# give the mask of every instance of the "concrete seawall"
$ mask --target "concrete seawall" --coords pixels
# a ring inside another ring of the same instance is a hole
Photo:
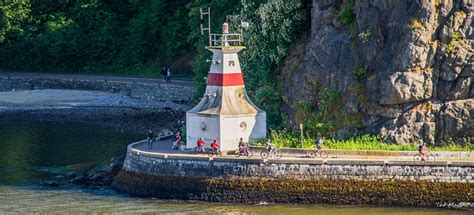
[[[337,159],[320,160],[316,159],[298,159],[264,160],[257,158],[232,158],[228,157],[214,158],[192,156],[144,152],[133,148],[136,143],[129,145],[126,159],[123,167],[125,171],[143,174],[157,175],[213,177],[221,178],[230,177],[244,178],[251,177],[289,179],[347,179],[366,180],[389,179],[414,180],[426,180],[440,182],[474,182],[474,161],[442,161],[424,162],[405,160],[359,160],[349,159],[345,160]]]
[[[367,204],[374,205],[402,205],[435,207],[455,204],[472,209],[474,205],[474,161],[448,161],[418,162],[406,160],[384,160],[330,159],[324,160],[295,158],[276,160],[266,160],[251,158],[234,158],[230,157],[210,158],[204,156],[171,154],[141,151],[134,148],[135,143],[128,146],[127,156],[121,171],[114,180],[113,187],[118,191],[128,193],[134,196],[224,202],[253,203],[266,202],[289,203]]]
[[[189,80],[174,80],[170,83],[163,83],[162,79],[146,78],[118,77],[83,75],[69,75],[49,74],[37,73],[33,74],[27,73],[0,73],[0,91],[21,90],[50,89],[92,90],[97,91],[116,93],[128,96],[134,98],[159,100],[178,101],[188,101],[192,99],[195,93],[193,82]]]

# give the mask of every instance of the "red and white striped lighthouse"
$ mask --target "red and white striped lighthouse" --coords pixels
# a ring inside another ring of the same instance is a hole
[[[246,47],[241,45],[242,39],[242,34],[228,34],[229,28],[227,23],[223,23],[223,34],[210,34],[209,39],[210,46],[205,47],[213,53],[207,84],[206,90],[200,102],[186,114],[187,142],[186,148],[194,148],[198,139],[203,138],[208,145],[215,138],[219,143],[222,151],[238,149],[239,138],[243,138],[244,142],[252,142],[266,137],[266,113],[253,104],[248,97],[245,88],[244,81],[238,57],[238,53]]]

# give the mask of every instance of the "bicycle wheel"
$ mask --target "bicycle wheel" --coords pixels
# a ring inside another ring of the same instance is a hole
[[[282,157],[282,153],[278,150],[275,150],[274,152],[274,156],[276,159],[280,159]]]
[[[213,157],[213,156],[215,153],[214,152],[210,150],[210,151],[207,152],[207,154],[209,157]]]
[[[325,159],[328,157],[328,153],[325,151],[321,151],[318,153],[320,158]]]
[[[253,156],[253,152],[249,149],[248,151],[247,149],[247,157],[250,158]]]
[[[236,150],[235,151],[235,155],[237,158],[240,157],[240,150],[238,149]]]
[[[316,156],[314,151],[312,150],[307,152],[307,157],[311,158],[315,158],[315,156]]]
[[[266,150],[265,150],[261,152],[260,155],[262,159],[267,159],[269,155],[269,152]]]
[[[426,160],[429,161],[435,161],[436,160],[436,156],[433,154],[429,154],[426,156]]]
[[[417,154],[413,156],[414,161],[422,161],[422,156],[419,154]]]

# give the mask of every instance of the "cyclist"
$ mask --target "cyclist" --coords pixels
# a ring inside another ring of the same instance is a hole
[[[323,138],[318,138],[316,142],[316,147],[318,153],[321,149],[323,142]]]
[[[271,149],[272,149],[274,145],[269,141],[271,140],[267,140],[265,144],[265,149],[269,151],[271,151]]]
[[[425,147],[423,143],[420,143],[419,147],[418,145],[418,151],[423,161],[425,158]]]
[[[243,142],[243,138],[240,138],[238,146],[239,148],[239,153],[242,154],[247,153],[245,152],[249,149],[247,149],[247,145]]]
[[[217,140],[214,139],[211,144],[211,149],[212,151],[217,153],[219,150],[219,143],[218,145]]]
[[[173,141],[173,145],[172,145],[171,149],[178,149],[178,145],[181,140],[181,138],[180,131],[177,131],[176,135],[175,133],[175,141]]]
[[[204,138],[200,138],[197,142],[197,147],[194,149],[197,151],[204,151],[204,147],[205,143],[203,139]]]

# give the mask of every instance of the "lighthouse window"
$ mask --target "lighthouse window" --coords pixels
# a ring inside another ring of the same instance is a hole
[[[201,122],[200,127],[202,131],[205,131],[206,129],[206,123],[205,122]]]
[[[241,129],[244,130],[247,128],[247,124],[245,122],[241,122],[240,125]]]
[[[235,66],[235,61],[228,61],[229,66]]]

